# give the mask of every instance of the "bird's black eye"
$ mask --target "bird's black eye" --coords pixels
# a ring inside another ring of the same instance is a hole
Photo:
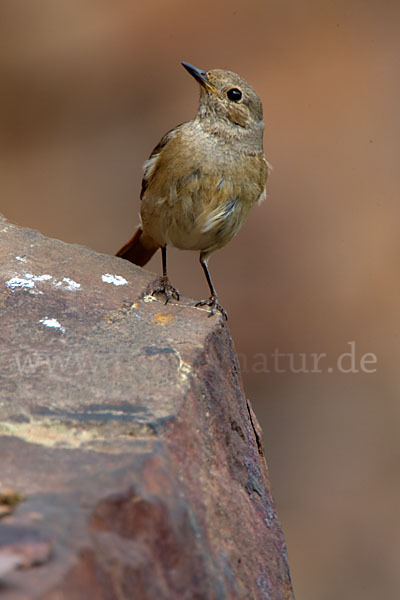
[[[240,89],[236,88],[232,88],[227,91],[227,95],[228,99],[234,102],[238,102],[240,101],[242,97],[242,93]]]

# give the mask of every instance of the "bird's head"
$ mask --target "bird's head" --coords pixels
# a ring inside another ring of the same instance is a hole
[[[228,120],[230,123],[246,129],[261,128],[263,116],[262,103],[254,89],[240,76],[230,71],[215,69],[207,71],[201,70],[186,62],[182,62],[183,67],[200,83],[200,95],[199,116]]]

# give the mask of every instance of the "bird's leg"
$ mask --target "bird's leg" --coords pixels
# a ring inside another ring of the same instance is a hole
[[[211,279],[207,264],[208,260],[208,255],[205,253],[200,253],[200,263],[202,267],[206,277],[210,290],[211,295],[209,299],[200,301],[196,303],[196,306],[201,306],[206,305],[211,307],[210,316],[214,315],[217,310],[221,312],[224,318],[227,320],[228,316],[226,312],[219,302]]]
[[[165,304],[167,304],[170,299],[174,297],[179,301],[180,295],[179,291],[175,287],[170,284],[167,273],[167,265],[166,246],[161,247],[162,257],[162,264],[163,274],[161,280],[161,285],[154,289],[152,294],[163,293],[166,297]]]

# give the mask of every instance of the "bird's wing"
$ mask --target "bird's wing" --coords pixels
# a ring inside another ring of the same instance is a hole
[[[176,136],[181,126],[181,124],[166,133],[151,153],[149,157],[145,162],[143,166],[144,173],[141,188],[140,199],[142,199],[145,192],[156,170],[157,162],[161,152],[170,140]]]

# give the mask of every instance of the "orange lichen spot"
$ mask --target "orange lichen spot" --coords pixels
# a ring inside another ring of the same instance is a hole
[[[160,313],[156,313],[152,319],[152,321],[159,325],[163,327],[170,325],[173,321],[174,319],[173,315],[170,314],[165,312],[158,312]]]

